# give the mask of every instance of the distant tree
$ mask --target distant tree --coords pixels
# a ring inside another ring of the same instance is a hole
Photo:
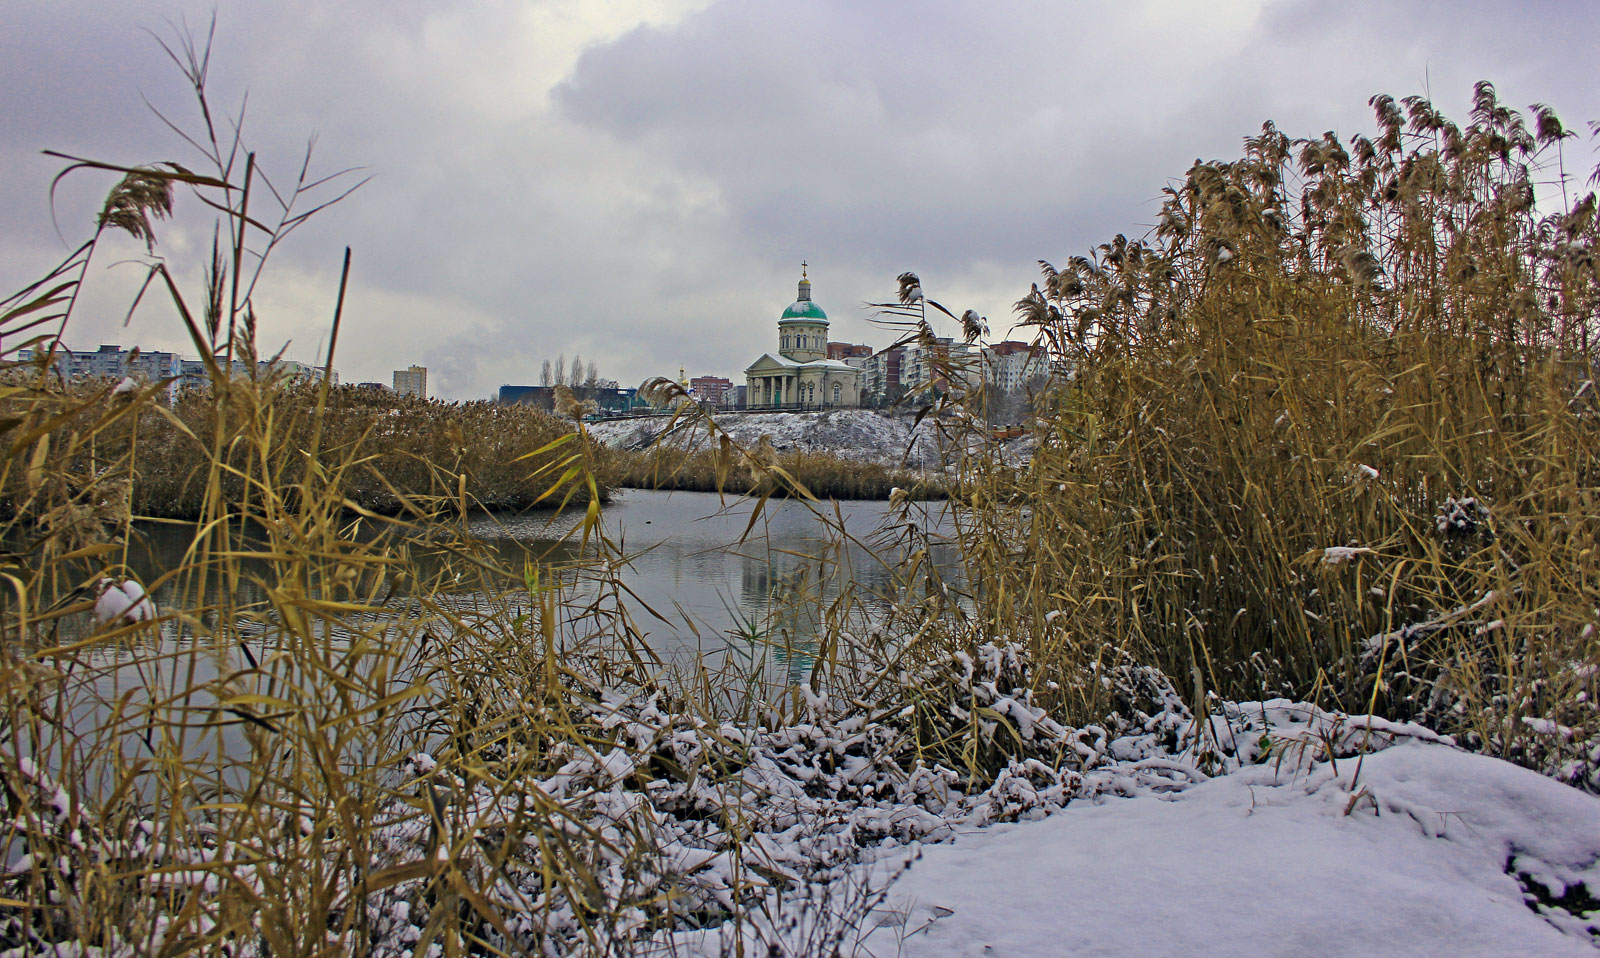
[[[581,356],[575,354],[568,379],[569,384],[576,387],[581,385],[583,380],[584,368]]]
[[[1024,389],[1005,389],[995,386],[989,386],[985,410],[990,425],[1004,425],[1025,421],[1028,405],[1028,397]]]
[[[566,384],[565,373],[565,360],[564,353],[559,355],[554,368],[554,384],[559,386]]]
[[[593,388],[596,386],[599,379],[597,365],[593,360],[588,363],[584,384],[586,387]]]
[[[547,357],[543,361],[540,376],[540,385],[546,387],[550,387],[553,383],[552,363]]]

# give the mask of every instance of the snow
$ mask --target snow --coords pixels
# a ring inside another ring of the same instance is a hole
[[[157,618],[157,611],[153,602],[139,583],[130,579],[119,582],[111,579],[102,579],[99,585],[100,593],[95,603],[93,615],[96,622],[102,626],[123,622],[132,623]]]
[[[1373,549],[1362,547],[1335,546],[1324,548],[1321,560],[1323,564],[1338,565],[1345,563],[1357,556],[1365,554],[1376,554]]]
[[[1600,798],[1500,760],[1467,752],[1429,728],[1282,699],[1240,703],[1212,699],[1197,717],[1161,672],[1126,659],[1094,669],[1119,706],[1098,723],[1067,728],[1034,701],[1024,646],[989,642],[954,651],[901,678],[931,694],[921,701],[860,702],[857,689],[803,688],[795,713],[733,722],[678,709],[660,690],[590,686],[581,656],[569,658],[572,718],[584,734],[539,757],[541,772],[506,790],[446,753],[413,752],[404,764],[412,795],[385,813],[370,839],[379,866],[452,859],[467,873],[493,875],[482,893],[500,903],[517,951],[546,954],[944,956],[1165,955],[1586,955],[1600,940]],[[89,835],[85,860],[147,870],[153,895],[188,885],[200,892],[224,875],[259,890],[255,864],[239,864],[197,827],[192,848],[152,842],[153,823],[137,821],[122,834]],[[428,877],[416,876],[374,892],[367,943],[375,956],[408,956],[433,917]],[[82,829],[68,796],[32,761],[20,759],[14,781],[28,802],[15,828]],[[590,927],[564,887],[547,882],[568,843],[581,847],[597,881],[589,903],[612,917]],[[931,735],[970,734],[975,755],[1006,748],[979,778],[941,764],[918,743],[917,728]],[[519,854],[490,867],[486,838],[526,816],[531,799],[560,841],[525,840]],[[239,956],[266,954],[255,942],[241,942]],[[50,954],[45,942],[6,954]]]
[[[962,832],[950,843],[923,846],[921,858],[892,887],[863,950],[879,956],[1190,955],[1594,955],[1583,921],[1557,914],[1550,921],[1530,909],[1513,871],[1547,883],[1557,895],[1575,881],[1600,879],[1600,800],[1508,763],[1438,744],[1406,743],[1376,754],[1300,769],[1267,763],[1217,777],[1170,796],[1151,795],[1071,805],[1047,819]]]
[[[750,450],[766,435],[776,451],[822,451],[857,461],[926,469],[941,466],[949,457],[949,442],[932,416],[917,424],[913,415],[888,415],[871,410],[842,409],[820,412],[716,413],[714,422],[737,443]],[[640,418],[593,423],[588,428],[590,435],[606,445],[633,451],[647,449],[668,426],[669,417]],[[683,429],[683,423],[665,439],[673,445],[707,448],[706,430],[696,423]]]

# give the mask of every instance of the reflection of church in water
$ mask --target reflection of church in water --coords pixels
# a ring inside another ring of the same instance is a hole
[[[797,300],[784,310],[778,322],[779,348],[777,354],[765,353],[745,370],[747,383],[746,402],[748,408],[828,408],[857,407],[861,405],[860,371],[842,360],[829,358],[828,319],[823,309],[811,299],[811,285],[803,263]]]

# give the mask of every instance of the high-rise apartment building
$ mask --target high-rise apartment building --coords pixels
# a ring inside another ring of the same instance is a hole
[[[167,397],[174,400],[183,389],[199,389],[209,385],[211,365],[200,359],[185,359],[174,353],[154,350],[126,349],[118,345],[106,344],[93,351],[76,351],[57,343],[52,364],[63,380],[71,382],[98,379],[118,380],[126,376],[146,383],[168,380]],[[280,375],[302,382],[320,381],[324,372],[323,368],[281,359],[256,362],[254,373],[259,376]],[[237,359],[232,362],[231,375],[246,378],[252,374],[251,363]],[[16,358],[25,362],[33,361],[38,354],[31,348],[18,351]],[[219,366],[225,363],[225,358],[219,355],[212,361]],[[332,381],[337,384],[338,378],[335,370]]]
[[[427,399],[427,368],[417,365],[413,365],[404,370],[397,370],[393,372],[393,388],[396,394],[407,396],[414,396],[421,399]]]
[[[689,383],[691,392],[697,400],[716,406],[731,405],[733,397],[733,383],[727,378],[706,375],[692,378]]]

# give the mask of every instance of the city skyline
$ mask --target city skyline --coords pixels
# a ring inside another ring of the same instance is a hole
[[[1467,123],[1473,82],[1489,79],[1512,109],[1547,102],[1580,137],[1567,143],[1569,171],[1592,166],[1600,97],[1585,73],[1600,11],[1580,4],[1123,4],[1114,9],[1042,3],[883,5],[656,0],[622,6],[578,2],[437,5],[234,1],[218,5],[209,93],[220,118],[236,117],[246,91],[245,141],[269,177],[292,178],[314,133],[313,174],[360,167],[343,182],[371,181],[308,223],[275,252],[256,300],[263,350],[321,364],[346,244],[354,254],[336,365],[350,381],[382,381],[413,363],[429,367],[429,391],[447,399],[488,398],[501,383],[535,382],[543,356],[584,354],[625,385],[681,367],[732,377],[763,349],[805,259],[839,341],[888,345],[894,334],[873,326],[862,304],[891,298],[897,273],[915,270],[938,300],[987,315],[996,340],[1011,338],[1011,306],[1037,277],[1035,261],[1079,255],[1119,233],[1138,238],[1153,220],[1160,193],[1197,159],[1232,159],[1267,118],[1292,137],[1372,132],[1369,96],[1428,94],[1450,119]],[[42,149],[126,164],[197,158],[145,105],[192,130],[196,113],[178,73],[146,29],[172,43],[178,23],[203,36],[214,5],[196,0],[135,0],[119,5],[18,0],[0,44],[8,189],[0,201],[0,283],[6,294],[34,280],[87,236],[114,175],[78,171],[50,190],[64,163]],[[187,334],[154,294],[123,327],[144,245],[118,236],[99,255],[66,341],[186,351]],[[176,219],[160,226],[158,251],[194,298],[211,239],[207,210],[180,194]]]

